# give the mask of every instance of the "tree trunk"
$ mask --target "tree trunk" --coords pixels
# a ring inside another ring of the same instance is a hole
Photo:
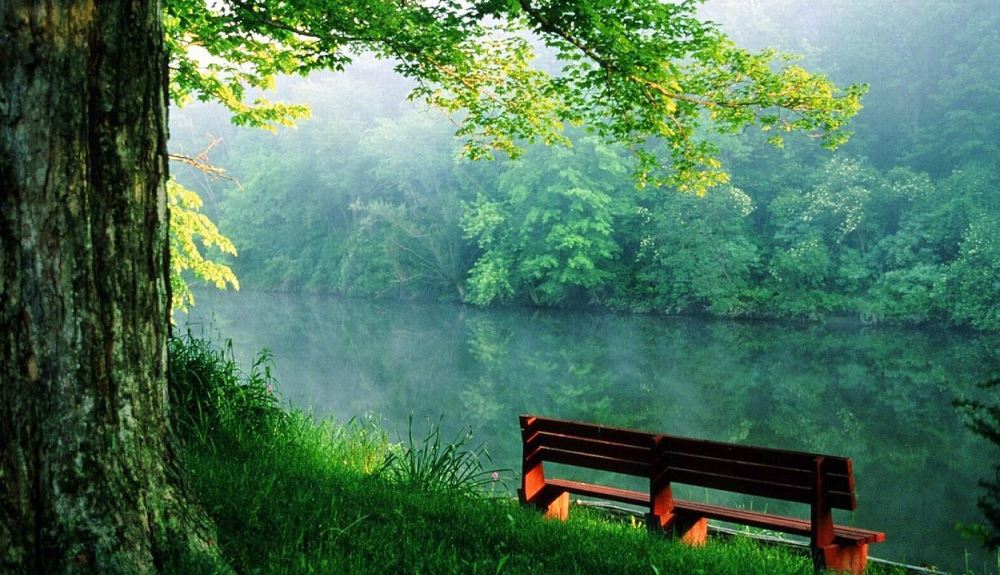
[[[146,573],[186,564],[191,568],[213,568],[218,556],[206,516],[190,503],[170,449],[167,414],[166,353],[169,308],[167,218],[164,182],[166,171],[166,62],[159,1],[3,0],[0,4],[0,455],[0,572],[89,573]]]

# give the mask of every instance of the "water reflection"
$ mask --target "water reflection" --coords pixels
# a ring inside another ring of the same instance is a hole
[[[976,383],[1000,371],[1000,337],[933,330],[773,323],[745,323],[516,310],[484,311],[448,305],[374,303],[318,297],[203,293],[189,319],[196,333],[206,325],[230,338],[244,357],[268,346],[277,358],[276,372],[285,394],[293,403],[342,420],[368,412],[380,414],[389,429],[405,432],[407,416],[445,418],[447,436],[470,424],[479,439],[485,439],[499,466],[516,468],[519,455],[518,413],[534,413],[704,438],[848,456],[854,459],[860,510],[854,515],[837,519],[888,532],[888,541],[873,548],[874,556],[957,569],[965,566],[965,550],[973,552],[970,562],[976,569],[990,560],[955,532],[955,523],[978,520],[976,481],[988,474],[997,450],[967,431],[950,405],[952,398],[977,394]],[[802,514],[805,510],[774,505],[770,510]],[[763,502],[740,501],[759,509]]]

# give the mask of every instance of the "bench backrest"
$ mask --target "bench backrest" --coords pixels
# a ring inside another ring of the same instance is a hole
[[[770,498],[815,504],[820,493],[826,507],[852,510],[857,508],[851,460],[842,457],[708,441],[535,416],[521,416],[522,437],[524,442],[524,469],[530,469],[544,461],[559,463],[647,478],[656,484],[678,483]]]
[[[651,478],[656,435],[625,429],[525,415],[520,417],[525,469],[530,468],[543,461],[566,464],[647,478]]]
[[[833,508],[853,510],[857,508],[851,460],[843,457],[749,446],[663,435],[653,468],[660,474],[654,480],[680,483],[764,497],[807,503],[814,503],[817,488],[824,491],[827,505]]]

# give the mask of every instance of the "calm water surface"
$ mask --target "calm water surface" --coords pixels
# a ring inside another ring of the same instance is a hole
[[[981,394],[974,384],[1000,372],[1000,335],[847,325],[810,325],[768,322],[745,323],[528,310],[480,310],[452,305],[381,303],[296,295],[201,293],[190,316],[177,318],[196,332],[230,337],[242,361],[265,347],[273,351],[280,388],[292,404],[343,420],[368,413],[376,414],[393,436],[406,433],[407,419],[444,418],[443,426],[449,436],[470,425],[477,441],[486,441],[498,467],[517,469],[520,452],[517,414],[530,413],[710,439],[847,456],[853,458],[860,509],[837,520],[887,532],[887,542],[871,547],[873,556],[957,570],[997,571],[997,561],[957,534],[956,523],[977,521],[977,480],[988,476],[1000,452],[966,430],[951,404],[953,398]],[[806,517],[808,508],[697,490],[684,495]]]

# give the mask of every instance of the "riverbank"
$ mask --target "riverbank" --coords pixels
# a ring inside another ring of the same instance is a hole
[[[408,446],[392,446],[384,432],[368,421],[356,420],[343,424],[316,420],[301,411],[282,407],[264,354],[242,373],[228,353],[200,340],[184,339],[171,341],[171,386],[176,404],[175,425],[183,440],[182,462],[188,470],[191,486],[218,526],[217,541],[230,564],[240,573],[652,573],[773,574],[813,572],[808,558],[781,547],[761,544],[742,537],[716,538],[703,548],[690,548],[663,538],[650,536],[639,523],[620,520],[600,511],[580,509],[565,523],[548,521],[510,500],[504,482],[506,474],[495,477],[467,450],[451,451],[432,434],[418,437]],[[388,455],[397,464],[383,465]],[[878,566],[878,573],[895,572]]]

